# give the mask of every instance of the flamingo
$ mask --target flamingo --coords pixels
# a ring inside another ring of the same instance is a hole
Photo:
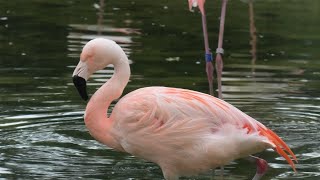
[[[227,164],[236,159],[249,156],[249,159],[257,164],[257,170],[254,180],[258,180],[266,172],[267,164],[264,160],[249,155],[262,151],[268,148],[272,148],[285,159],[296,172],[294,159],[297,163],[297,158],[284,141],[271,130],[230,104],[213,96],[192,90],[168,87],[149,87],[141,88],[127,94],[119,100],[114,107],[111,114],[106,115],[110,104],[121,96],[130,76],[130,68],[127,57],[121,47],[112,40],[97,38],[88,42],[84,47],[80,56],[80,60],[73,73],[73,82],[83,100],[89,100],[86,89],[86,82],[95,71],[105,68],[109,63],[114,65],[114,75],[94,93],[87,104],[84,116],[84,122],[91,135],[99,142],[117,150],[136,156],[155,163],[159,165],[166,180],[178,180],[180,176],[194,175]]]
[[[216,56],[215,60],[216,62],[217,76],[218,92],[218,96],[221,100],[222,98],[222,80],[221,82],[222,77],[223,63],[222,54],[224,54],[223,43],[224,29],[226,10],[228,0],[222,0],[221,13],[220,19],[219,36],[218,43],[218,47],[216,50]],[[197,7],[198,5],[200,12],[201,10],[202,17],[203,35],[204,35],[206,54],[206,62],[207,60],[206,66],[206,70],[209,83],[209,91],[211,95],[212,93],[212,79],[213,81],[212,75],[214,70],[212,66],[212,58],[208,59],[207,58],[209,57],[208,53],[209,53],[207,49],[208,49],[209,45],[207,45],[208,40],[206,20],[205,10],[204,6],[205,2],[205,0],[188,0],[190,11],[193,7]],[[211,57],[211,53],[210,51],[210,55]]]

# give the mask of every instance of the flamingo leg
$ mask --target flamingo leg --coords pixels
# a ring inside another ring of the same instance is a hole
[[[223,43],[224,29],[226,10],[228,0],[222,0],[222,4],[220,20],[219,38],[218,43],[218,47],[216,51],[216,65],[217,73],[218,91],[218,97],[222,99],[222,83],[221,81],[222,77],[223,63],[222,54],[224,53],[223,50]]]
[[[205,10],[206,9],[202,8],[202,24],[204,39],[205,50],[206,68],[207,77],[209,85],[209,94],[212,95],[213,95],[213,77],[214,67],[212,63],[212,54],[209,47],[208,37],[207,26]]]
[[[179,180],[179,176],[175,175],[176,174],[171,173],[168,171],[164,171],[163,173],[165,180]]]
[[[221,173],[220,175],[222,180],[224,177],[224,166],[222,166],[220,167]]]
[[[256,173],[252,180],[260,180],[267,171],[268,167],[268,162],[263,159],[250,155],[250,156],[246,158],[249,161],[253,163],[255,163],[257,168]]]

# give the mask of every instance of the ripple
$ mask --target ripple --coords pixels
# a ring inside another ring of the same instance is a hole
[[[129,35],[131,34],[135,34],[139,35],[141,34],[139,29],[125,28],[118,28],[110,26],[105,25],[101,26],[97,25],[83,24],[70,24],[70,27],[75,30],[80,31],[90,31],[97,32],[99,31],[111,33],[117,33]]]
[[[104,38],[109,39],[121,44],[128,44],[132,43],[132,37],[128,36],[129,37],[117,36],[112,36],[102,35],[98,35],[92,34],[92,35],[77,33],[70,33],[68,36],[69,39],[80,39],[85,41],[83,42],[86,42],[93,39],[98,38]],[[70,49],[68,50],[72,50],[74,49]]]
[[[0,167],[0,174],[13,174],[13,172],[6,168]]]
[[[281,174],[277,176],[277,180],[278,178],[281,179],[289,179],[287,178],[294,179],[313,179],[320,176],[320,175],[319,171],[315,172],[302,172],[296,173],[298,174],[288,172],[284,173]]]
[[[27,123],[27,121],[21,121],[17,122],[5,123],[0,124],[0,127],[4,127],[15,126]]]

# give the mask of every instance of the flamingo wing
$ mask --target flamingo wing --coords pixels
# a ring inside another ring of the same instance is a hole
[[[118,138],[125,150],[130,153],[160,164],[164,161],[178,162],[186,168],[190,165],[189,171],[194,168],[191,162],[198,163],[196,172],[228,163],[232,160],[258,152],[268,148],[274,148],[279,154],[285,158],[295,171],[295,165],[287,153],[289,153],[296,161],[296,157],[290,149],[274,132],[228,103],[212,96],[198,92],[184,89],[161,87],[150,87],[146,88],[142,88],[128,94],[117,103],[110,118],[114,120],[114,136]]]

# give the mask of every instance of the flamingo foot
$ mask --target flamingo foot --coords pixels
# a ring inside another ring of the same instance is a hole
[[[255,163],[257,167],[257,170],[255,175],[252,180],[260,180],[267,171],[268,169],[268,165],[267,161],[266,161],[263,159],[253,156],[249,156],[248,159],[251,162]]]

